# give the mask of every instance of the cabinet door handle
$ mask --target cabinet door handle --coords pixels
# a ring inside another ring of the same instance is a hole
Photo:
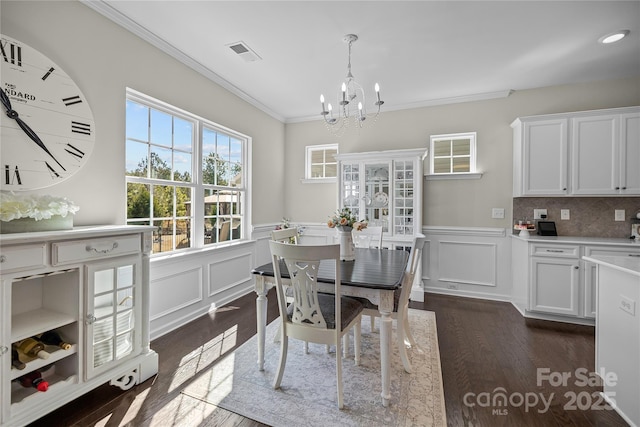
[[[579,266],[574,266],[574,269],[577,269],[575,270],[579,269]]]
[[[104,254],[108,253],[114,250],[118,247],[118,243],[114,242],[111,248],[103,249],[98,249],[88,245],[85,248],[87,252],[93,252],[97,253]]]
[[[88,325],[95,323],[96,319],[96,317],[92,314],[88,314],[86,317],[85,323]]]
[[[7,346],[3,346],[1,347],[0,348],[0,355],[4,355],[8,350],[8,347]]]
[[[546,252],[557,253],[564,253],[564,251],[563,250],[559,250],[547,249]]]
[[[0,255],[0,263],[2,263],[6,262],[6,256],[2,255]]]
[[[640,254],[628,254],[628,256],[633,257],[640,257]]]

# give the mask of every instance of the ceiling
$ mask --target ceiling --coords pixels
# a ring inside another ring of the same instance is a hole
[[[358,34],[359,40],[352,46],[352,73],[368,94],[367,103],[372,108],[374,83],[379,82],[385,111],[507,96],[511,91],[640,75],[640,1],[278,1],[135,1],[103,0],[84,3],[187,64],[282,122],[294,122],[320,118],[320,93],[333,102],[346,73],[348,46],[342,39],[348,33]],[[227,46],[242,41],[262,59],[251,62],[246,61]],[[618,43],[603,45],[597,40],[604,35],[622,29],[631,30],[630,35]]]

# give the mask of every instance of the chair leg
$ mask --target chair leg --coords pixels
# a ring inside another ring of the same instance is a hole
[[[411,347],[416,347],[416,343],[414,338],[411,332],[409,325],[408,313],[408,309],[405,309],[403,315],[404,331],[406,338],[406,339]]]
[[[286,361],[288,345],[288,336],[281,336],[281,350],[278,369],[274,380],[273,387],[274,389],[278,389],[280,386],[284,371]]]
[[[350,347],[349,342],[349,334],[347,331],[347,333],[343,335],[343,358],[347,358],[348,357],[349,347]]]
[[[407,373],[412,373],[412,368],[408,356],[407,352],[407,348],[405,344],[405,325],[402,319],[397,319],[397,337],[396,337],[398,348],[400,355],[404,368]]]
[[[354,330],[354,350],[355,356],[354,354],[355,365],[359,365],[360,364],[361,342],[361,318],[360,320],[356,322]]]
[[[309,350],[308,341],[304,341],[304,352],[305,354],[309,354]]]
[[[375,328],[375,316],[370,316],[370,322],[371,328],[371,332],[374,332]]]
[[[342,365],[341,344],[341,340],[337,338],[336,343],[336,374],[337,398],[338,408],[343,409],[344,404],[343,399],[342,376]]]

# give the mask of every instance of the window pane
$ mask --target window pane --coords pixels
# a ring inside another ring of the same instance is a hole
[[[451,154],[451,148],[450,140],[440,140],[434,142],[434,151],[433,155],[436,156],[450,156]]]
[[[132,101],[127,100],[126,107],[126,137],[148,142],[149,121],[148,119],[149,111],[148,107],[144,106]]]
[[[236,139],[231,139],[230,142],[230,153],[229,160],[232,162],[236,163],[240,163],[242,160],[242,146],[241,141],[240,141]]]
[[[151,178],[170,180],[171,178],[172,150],[153,146],[151,148]]]
[[[152,109],[151,112],[151,120],[150,127],[151,143],[170,147],[172,146],[172,116],[168,114]]]
[[[450,162],[450,158],[435,158],[434,160],[433,158],[434,166],[434,173],[450,173],[451,171]]]
[[[173,216],[174,208],[174,186],[153,186],[153,214],[155,218],[164,218]]]
[[[242,167],[240,163],[233,163],[235,164],[231,164],[230,182],[230,186],[235,187],[243,186],[242,185]]]
[[[179,118],[174,118],[174,141],[173,146],[175,149],[188,152],[192,152],[193,128],[193,123]]]
[[[180,249],[187,248],[191,247],[191,223],[190,219],[177,219],[176,222],[176,249]]]
[[[325,177],[337,177],[337,164],[327,164],[325,170]]]
[[[470,158],[468,157],[454,157],[453,160],[453,172],[456,173],[470,172]]]
[[[156,253],[171,251],[174,249],[173,244],[173,226],[174,224],[173,220],[161,220],[159,221],[154,221],[153,225],[157,227],[156,228],[153,234],[153,252]]]
[[[324,161],[324,150],[312,150],[311,153],[311,162],[312,164],[316,164],[323,163]]]
[[[126,147],[126,169],[127,175],[136,176],[147,177],[148,153],[149,145],[129,140],[127,140]]]
[[[186,182],[192,182],[192,175],[191,170],[192,158],[191,154],[177,151],[174,151],[174,173],[173,180],[177,181]]]
[[[150,218],[150,193],[148,185],[136,183],[127,183],[127,219],[136,218]]]
[[[191,188],[185,187],[176,187],[176,216],[180,217],[184,217],[191,216]]]
[[[461,139],[459,140],[454,140],[453,143],[453,154],[454,156],[459,155],[469,155],[470,153],[470,145],[471,143],[469,139]]]
[[[323,173],[324,167],[321,165],[312,165],[311,168],[311,177],[314,178],[319,178],[323,177]]]
[[[210,152],[203,159],[202,172],[203,170],[203,183],[215,185],[217,181],[216,177],[220,168],[219,165],[219,160],[217,156],[214,152]]]

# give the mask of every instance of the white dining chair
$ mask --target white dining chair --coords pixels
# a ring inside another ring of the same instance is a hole
[[[289,228],[285,229],[273,230],[271,233],[271,240],[286,243],[298,244],[300,235],[297,228]]]
[[[381,226],[368,226],[367,228],[360,230],[352,230],[352,238],[355,248],[375,248],[382,249],[383,227]]]
[[[342,340],[353,327],[355,333],[354,342],[356,366],[360,360],[360,329],[363,306],[361,302],[341,295],[340,266],[340,245],[317,245],[313,246],[293,245],[272,241],[269,243],[272,256],[281,326],[281,352],[276,376],[273,383],[275,389],[279,388],[282,381],[286,362],[289,337],[306,341],[335,346],[336,352],[337,403],[340,409],[344,407],[342,380]],[[319,293],[317,275],[321,260],[328,260],[335,265],[335,294]],[[292,287],[294,298],[292,304],[287,303],[285,287]],[[282,259],[289,273],[289,281],[282,277]],[[313,360],[309,357],[309,364]],[[309,383],[314,384],[312,379]]]
[[[411,373],[412,369],[407,353],[407,346],[411,347],[415,347],[415,341],[409,327],[408,308],[409,301],[415,276],[422,259],[422,251],[427,237],[422,234],[417,234],[414,238],[412,245],[406,270],[400,288],[394,295],[394,309],[391,317],[396,320],[397,344],[403,365],[406,372]],[[363,315],[368,315],[373,317],[381,317],[377,306],[367,301],[363,301],[365,306]]]

